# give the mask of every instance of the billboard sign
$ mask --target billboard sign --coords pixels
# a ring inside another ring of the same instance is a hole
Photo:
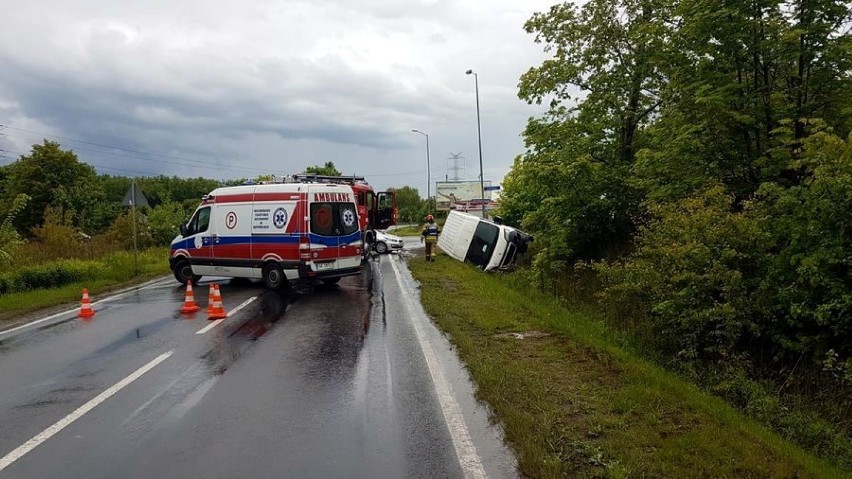
[[[489,190],[490,185],[490,181],[485,181],[485,199],[481,198],[481,186],[479,181],[455,181],[451,182],[436,182],[436,209],[439,211],[445,211],[454,210],[466,212],[473,211],[481,211],[484,202],[486,206],[486,210],[491,210],[495,208],[496,204],[491,198],[491,194]]]

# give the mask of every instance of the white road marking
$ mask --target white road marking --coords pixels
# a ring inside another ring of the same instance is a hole
[[[174,351],[170,351],[162,354],[106,390],[48,428],[25,443],[9,453],[0,460],[0,471],[1,471],[81,417],[149,371],[172,355]]]
[[[34,326],[53,319],[60,317],[64,315],[73,314],[77,312],[78,308],[50,315],[44,318],[38,319],[16,327],[0,331],[0,338],[6,335],[9,335],[17,331]],[[115,300],[138,291],[158,286],[167,280],[154,280],[153,282],[145,283],[142,285],[134,287],[114,295],[92,303],[92,306]]]
[[[258,298],[256,296],[248,299],[238,306],[233,309],[227,313],[226,318],[219,319],[214,321],[210,323],[206,326],[195,333],[196,334],[203,334],[214,328],[216,326],[242,309],[248,305],[252,302]]]
[[[428,320],[422,308],[416,305],[400,277],[400,273],[396,265],[397,259],[389,257],[390,262],[393,269],[402,294],[402,299],[411,316],[417,338],[426,361],[451,438],[465,478],[485,479],[487,475],[468,431],[466,423],[443,372],[431,343],[424,340],[423,323]]]

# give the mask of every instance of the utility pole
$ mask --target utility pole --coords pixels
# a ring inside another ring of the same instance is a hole
[[[147,200],[141,191],[137,192],[138,188],[134,177],[131,181],[131,188],[128,190],[122,203],[123,206],[130,206],[132,210],[132,229],[134,253],[134,276],[139,273],[138,260],[137,226],[137,204],[140,206],[149,206]]]
[[[482,208],[482,217],[486,219],[486,205],[484,201],[485,197],[484,192],[484,177],[483,170],[482,151],[481,132],[480,109],[478,81],[478,74],[472,70],[468,69],[465,73],[469,75],[473,74],[475,79],[476,108],[477,114],[477,127],[479,151],[480,175],[481,194]]]
[[[134,245],[134,276],[138,276],[138,258],[137,235],[136,208],[136,183],[134,177],[131,184],[131,195],[132,217],[133,247]]]

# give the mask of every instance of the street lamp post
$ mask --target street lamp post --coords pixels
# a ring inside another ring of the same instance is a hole
[[[486,205],[484,202],[485,198],[484,191],[484,176],[483,171],[482,150],[481,133],[480,108],[478,86],[478,74],[469,68],[465,73],[469,75],[473,74],[475,78],[476,105],[477,113],[478,144],[479,150],[480,176],[481,195],[480,197],[482,202],[482,217],[486,218]]]
[[[430,158],[429,135],[421,130],[413,129],[410,131],[426,136],[427,158],[427,203],[430,207],[430,213],[431,211],[431,199],[430,191],[431,183],[430,162]]]

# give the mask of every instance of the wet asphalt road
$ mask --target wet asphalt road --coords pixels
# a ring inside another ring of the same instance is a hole
[[[96,316],[89,322],[62,317],[13,333],[0,333],[0,478],[92,477],[371,477],[516,477],[514,457],[501,445],[500,432],[489,425],[487,411],[475,400],[466,374],[448,344],[419,309],[414,284],[397,254],[371,259],[362,276],[346,278],[337,285],[288,294],[267,291],[251,281],[220,282],[225,306],[230,311],[247,300],[257,298],[211,329],[203,311],[188,319],[177,314],[185,292],[171,279],[95,306]],[[77,418],[73,412],[154,360],[158,363]],[[207,288],[203,280],[195,292],[200,306],[206,306]],[[57,431],[55,425],[71,416],[76,420]]]

